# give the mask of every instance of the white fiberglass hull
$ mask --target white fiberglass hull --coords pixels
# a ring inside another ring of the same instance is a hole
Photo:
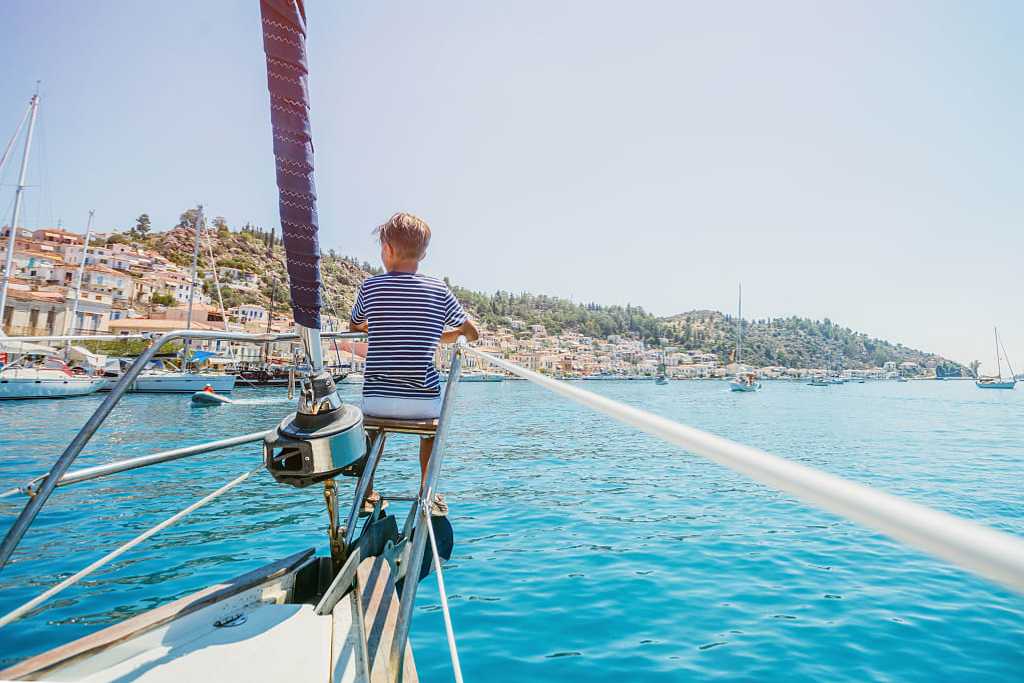
[[[64,398],[94,394],[104,382],[103,378],[83,376],[70,376],[60,371],[15,369],[0,373],[0,400]]]
[[[173,373],[169,372],[149,373],[143,372],[132,384],[128,391],[136,393],[193,393],[203,390],[208,384],[215,392],[231,392],[234,388],[236,379],[235,375],[192,373]]]

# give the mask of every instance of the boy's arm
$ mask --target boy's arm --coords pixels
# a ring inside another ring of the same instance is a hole
[[[351,311],[349,327],[349,332],[359,332],[368,333],[368,319],[365,313],[364,307],[363,294],[364,285],[361,283],[357,293],[356,300]]]
[[[473,320],[467,318],[460,326],[443,331],[440,338],[440,343],[445,344],[454,343],[461,336],[465,336],[468,342],[476,341],[480,337],[479,329]]]

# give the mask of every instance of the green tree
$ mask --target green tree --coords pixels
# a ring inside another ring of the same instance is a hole
[[[175,227],[181,229],[194,230],[198,213],[198,207],[194,208],[191,208],[180,214],[179,221]]]
[[[218,238],[222,239],[227,237],[230,233],[230,229],[225,218],[221,216],[218,216],[213,219],[212,224],[216,231]]]
[[[138,240],[144,240],[149,234],[151,230],[151,219],[147,213],[143,213],[136,219],[136,223],[134,227],[132,227],[129,233],[132,238]]]

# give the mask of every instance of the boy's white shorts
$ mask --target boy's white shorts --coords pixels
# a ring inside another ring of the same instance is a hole
[[[396,419],[418,420],[438,418],[442,403],[442,396],[426,399],[410,398],[382,397],[363,397],[362,402],[362,409],[364,414],[378,417],[386,417]]]

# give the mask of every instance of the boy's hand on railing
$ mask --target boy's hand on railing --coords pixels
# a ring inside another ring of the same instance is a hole
[[[465,322],[457,328],[448,329],[441,333],[439,342],[442,344],[451,344],[456,342],[460,336],[465,336],[468,342],[476,341],[479,337],[479,330],[475,322],[467,318]]]

